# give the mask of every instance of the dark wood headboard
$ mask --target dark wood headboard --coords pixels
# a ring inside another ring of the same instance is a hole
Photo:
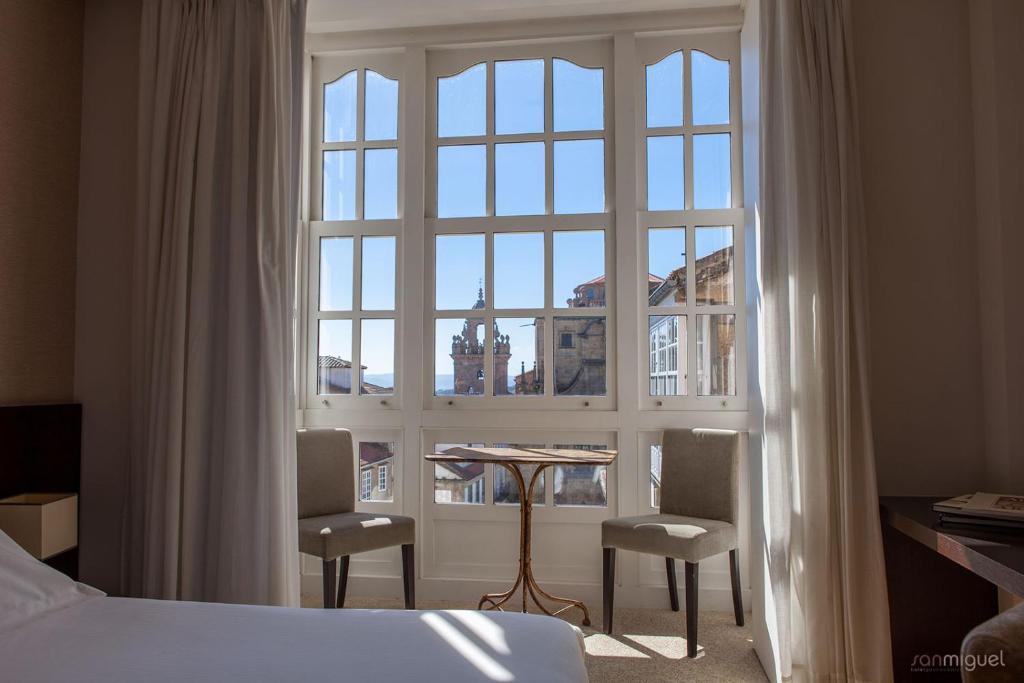
[[[52,404],[54,405],[0,406],[0,498],[25,492],[80,492],[81,404]]]
[[[81,420],[82,412],[80,403],[24,406],[0,406],[0,498],[27,492],[80,493]],[[77,547],[45,560],[47,564],[77,580],[79,551]]]

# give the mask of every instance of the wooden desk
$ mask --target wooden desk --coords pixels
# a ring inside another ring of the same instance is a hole
[[[998,613],[997,586],[1017,595],[1024,595],[1024,533],[991,531],[983,528],[940,524],[932,505],[945,497],[881,497],[880,504],[889,598],[895,680],[960,680],[959,671],[920,673],[912,670],[914,655],[959,653],[961,643],[968,630]]]
[[[527,612],[527,594],[544,613],[553,616],[575,606],[583,612],[583,625],[590,626],[589,612],[582,601],[550,595],[539,586],[533,575],[531,548],[533,494],[541,473],[551,465],[610,465],[617,455],[617,451],[595,451],[560,449],[506,448],[478,448],[456,447],[443,452],[426,455],[427,460],[437,462],[465,462],[488,463],[502,466],[511,473],[518,486],[521,518],[519,571],[512,588],[500,593],[484,594],[478,604],[478,609],[482,609],[485,603],[490,603],[489,609],[502,610],[502,606],[512,598],[518,588],[522,585],[522,612]],[[552,612],[538,599],[538,593],[551,602],[566,603],[565,607]],[[520,467],[536,465],[528,486]]]

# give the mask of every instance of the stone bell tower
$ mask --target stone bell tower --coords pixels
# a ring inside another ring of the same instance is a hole
[[[482,395],[484,391],[485,361],[485,341],[483,332],[484,318],[466,318],[461,335],[453,335],[451,356],[454,366],[454,394],[459,395]],[[495,322],[492,332],[494,343],[494,386],[496,395],[508,394],[508,364],[510,357],[510,343],[508,335],[502,335]],[[478,297],[473,309],[482,310],[485,306],[482,285],[478,290]]]

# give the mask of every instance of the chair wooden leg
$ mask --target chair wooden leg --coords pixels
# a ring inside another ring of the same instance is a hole
[[[322,560],[323,596],[323,608],[333,608],[335,604],[335,595],[337,575],[337,559]]]
[[[616,548],[603,548],[603,610],[604,632],[611,635],[613,623],[613,610],[615,583],[615,566]]]
[[[697,624],[698,606],[697,602],[698,586],[698,563],[685,562],[684,580],[685,584],[687,657],[692,658],[696,657],[697,651]]]
[[[742,602],[741,587],[739,567],[738,549],[729,550],[730,560],[730,568],[735,621],[738,626],[744,626],[744,612]]]
[[[679,612],[679,604],[674,559],[670,557],[666,557],[666,570],[671,609],[675,612]]]
[[[340,578],[336,604],[339,609],[344,607],[346,597],[347,585],[350,561],[350,556],[342,556],[340,559]]]
[[[405,608],[409,610],[415,609],[415,580],[414,557],[414,544],[404,544],[401,546],[403,570],[403,584],[405,604]]]

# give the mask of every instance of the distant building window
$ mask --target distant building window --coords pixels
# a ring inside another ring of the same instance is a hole
[[[385,464],[381,464],[378,469],[378,487],[381,492],[386,492],[388,489],[388,466]]]
[[[562,333],[560,339],[560,348],[573,348],[573,335],[570,333]]]
[[[369,468],[362,472],[361,491],[361,499],[365,500],[369,500],[372,490],[372,472]]]

